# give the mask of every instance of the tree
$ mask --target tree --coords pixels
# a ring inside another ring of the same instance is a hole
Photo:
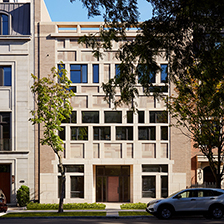
[[[67,78],[66,74],[66,70],[61,66],[60,70],[55,69],[57,68],[52,68],[51,72],[52,74],[47,76],[40,79],[32,74],[32,77],[34,81],[33,85],[31,87],[31,91],[35,94],[35,98],[37,107],[36,109],[31,111],[33,118],[30,119],[33,125],[38,124],[43,124],[43,137],[40,141],[42,145],[47,145],[51,147],[58,158],[59,163],[58,164],[61,175],[61,189],[59,203],[59,207],[58,212],[63,212],[63,201],[65,189],[65,171],[63,166],[60,152],[64,150],[63,143],[61,139],[58,134],[62,129],[61,124],[62,120],[69,117],[71,113],[72,109],[70,102],[70,98],[75,95],[69,88],[71,81]]]
[[[120,71],[118,75],[111,79],[107,83],[103,83],[103,88],[106,94],[105,100],[114,102],[115,106],[119,106],[125,104],[135,107],[134,100],[138,96],[137,81],[144,87],[144,93],[150,96],[152,88],[155,87],[148,75],[157,73],[161,69],[155,58],[159,56],[167,58],[169,66],[169,83],[174,83],[177,87],[177,92],[182,97],[191,90],[191,94],[187,94],[190,99],[184,98],[172,98],[174,104],[169,105],[170,110],[174,113],[174,117],[180,116],[185,122],[178,122],[179,125],[186,125],[187,121],[190,122],[188,127],[193,136],[195,142],[195,146],[200,147],[201,151],[207,156],[219,187],[222,174],[220,167],[223,154],[222,148],[223,144],[218,140],[207,142],[203,145],[204,138],[210,139],[210,135],[218,138],[215,133],[222,130],[222,115],[220,109],[223,104],[223,99],[220,95],[221,90],[217,88],[222,85],[224,70],[224,46],[223,41],[224,37],[223,33],[224,21],[224,1],[216,0],[145,0],[152,4],[153,10],[153,18],[138,24],[138,15],[137,0],[82,0],[83,5],[87,7],[89,16],[99,15],[104,8],[103,14],[105,21],[105,25],[98,34],[92,34],[81,38],[80,41],[92,47],[95,56],[101,57],[101,48],[106,50],[111,49],[113,41],[117,42],[122,40],[126,40],[124,45],[119,50],[117,56],[121,63],[119,67]],[[138,31],[135,39],[130,41],[126,38],[125,31],[134,26]],[[210,107],[210,112],[207,111],[207,119],[200,110],[205,110],[206,103],[211,102]],[[218,166],[215,160],[213,150],[217,147],[218,151]],[[186,102],[192,106],[187,113],[183,102]],[[203,120],[215,120],[216,125],[209,122],[206,127]],[[117,101],[115,98],[115,93],[119,89],[121,96]],[[209,94],[201,93],[204,89],[208,90]],[[201,108],[194,116],[195,107],[196,108]],[[157,96],[163,94],[157,91]],[[204,131],[199,131],[202,126]],[[197,83],[198,87],[194,87]],[[218,136],[222,139],[222,135]],[[217,170],[218,174],[214,174]],[[76,0],[69,0],[72,2]]]

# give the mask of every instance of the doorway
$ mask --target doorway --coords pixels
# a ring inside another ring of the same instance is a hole
[[[99,202],[130,202],[130,166],[111,166],[107,165],[109,166],[96,166],[96,201]]]

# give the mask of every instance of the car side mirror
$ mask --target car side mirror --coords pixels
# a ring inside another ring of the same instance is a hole
[[[178,199],[182,198],[181,195],[177,195],[177,196],[174,197]]]

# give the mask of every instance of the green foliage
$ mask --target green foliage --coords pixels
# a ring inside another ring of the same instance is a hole
[[[99,203],[68,203],[63,205],[63,208],[67,210],[84,210],[88,209],[97,210],[101,210],[105,209],[106,205]],[[59,205],[55,203],[56,204],[42,204],[30,202],[27,206],[27,209],[30,210],[57,210],[59,206]]]
[[[30,192],[29,187],[28,187],[24,185],[23,185],[18,189],[16,197],[17,199],[17,201],[20,207],[24,207],[25,206],[29,203],[30,199]]]
[[[146,209],[147,206],[146,203],[143,203],[139,202],[137,203],[129,203],[123,204],[119,207],[122,209]]]

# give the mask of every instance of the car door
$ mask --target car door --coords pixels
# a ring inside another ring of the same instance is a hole
[[[195,190],[191,189],[187,190],[186,190],[177,195],[173,198],[173,205],[175,209],[175,211],[181,212],[181,211],[185,212],[184,211],[188,212],[189,211],[194,211],[194,210],[196,207],[196,199],[197,199]]]

